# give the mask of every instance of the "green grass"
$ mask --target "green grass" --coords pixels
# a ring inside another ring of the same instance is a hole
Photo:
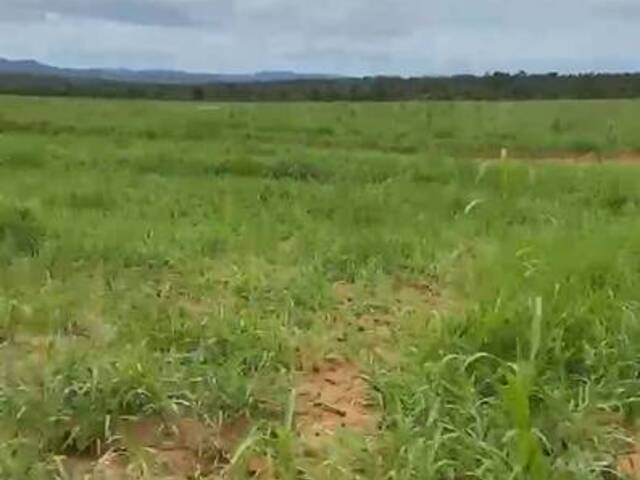
[[[55,456],[80,454],[109,439],[111,423],[122,417],[176,413],[210,419],[248,413],[256,429],[245,450],[272,457],[277,478],[450,479],[615,479],[615,456],[627,450],[640,409],[640,170],[629,164],[502,163],[472,159],[495,157],[503,145],[528,158],[591,151],[607,154],[640,149],[636,129],[640,103],[632,101],[592,102],[223,105],[219,110],[200,110],[198,104],[0,98],[0,478],[56,478]],[[289,426],[295,377],[308,359],[318,361],[327,355],[341,355],[358,364],[370,380],[372,401],[381,418],[379,432],[368,438],[345,434],[320,458],[310,458]],[[415,284],[429,285],[439,299],[435,305],[399,299],[399,290]],[[393,318],[388,338],[356,325],[363,314]],[[334,293],[334,283],[343,282],[356,292],[352,303],[343,306]],[[244,478],[240,467],[233,478]]]

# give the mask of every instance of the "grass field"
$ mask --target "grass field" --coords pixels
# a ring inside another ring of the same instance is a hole
[[[640,172],[633,162],[595,161],[610,158],[631,160],[640,149],[640,102],[420,103],[394,104],[196,104],[0,97],[0,479],[238,478],[294,479],[612,479],[637,474],[640,452],[634,440],[640,405]],[[501,148],[526,161],[495,161]]]

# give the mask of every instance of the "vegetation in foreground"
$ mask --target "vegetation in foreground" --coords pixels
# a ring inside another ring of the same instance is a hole
[[[351,478],[410,479],[601,479],[633,474],[640,371],[639,272],[640,266],[640,169],[624,163],[501,162],[458,158],[496,156],[498,146],[529,154],[597,151],[603,155],[635,149],[632,121],[639,109],[636,102],[499,104],[251,105],[200,109],[196,105],[0,98],[0,478],[168,478]]]

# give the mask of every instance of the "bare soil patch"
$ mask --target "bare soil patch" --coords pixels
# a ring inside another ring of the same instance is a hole
[[[390,307],[401,308],[405,307],[420,308],[424,307],[432,309],[444,306],[444,296],[438,287],[428,282],[410,282],[397,280],[394,284],[391,292],[384,298],[377,298],[377,294],[370,292],[362,292],[358,290],[354,284],[343,282],[338,282],[333,285],[333,290],[334,296],[341,307],[349,307],[358,304],[386,304]]]
[[[616,456],[615,461],[615,469],[619,475],[626,479],[633,480],[640,480],[640,444],[637,440],[637,432],[635,428],[627,425],[625,428],[626,432],[625,436],[629,439],[629,443],[627,443],[627,448]],[[621,420],[617,422],[622,427],[623,421]]]
[[[575,164],[610,163],[635,164],[640,164],[640,151],[623,151],[612,153],[586,152],[558,152],[557,154],[551,153],[544,156],[531,156],[521,155],[510,157],[504,160],[495,159],[488,159],[497,163],[504,161],[522,161],[529,162]]]
[[[434,285],[428,282],[396,282],[394,301],[398,307],[408,306],[414,308],[419,308],[433,310],[439,310],[445,307],[445,300],[441,291]]]
[[[628,163],[640,163],[640,151],[624,151],[611,154],[602,154],[595,152],[567,154],[561,157],[561,159],[565,159],[577,163],[605,163],[609,162]]]
[[[640,449],[617,457],[616,464],[617,472],[625,478],[632,480],[640,480]]]
[[[311,444],[316,445],[332,437],[341,430],[365,434],[374,432],[379,418],[373,409],[370,399],[369,387],[360,370],[355,364],[336,358],[332,358],[315,365],[312,370],[304,375],[299,385],[298,390],[296,409],[296,423],[297,429],[303,439]]]
[[[356,290],[354,285],[350,283],[346,282],[336,282],[333,286],[333,292],[335,297],[340,304],[344,306],[349,305],[355,300],[356,296]]]
[[[151,478],[165,480],[184,480],[214,475],[223,471],[228,464],[235,450],[249,432],[250,422],[245,416],[217,425],[210,425],[195,419],[189,418],[164,419],[160,417],[149,417],[145,418],[123,420],[118,429],[118,434],[107,452],[98,457],[69,456],[61,462],[61,469],[69,480],[131,480],[145,478]]]
[[[626,162],[640,163],[640,151],[631,151],[627,152],[623,152],[618,154],[615,158],[615,160]]]
[[[601,411],[591,415],[590,420],[600,428],[604,427],[612,433],[612,437],[614,441],[611,447],[614,453],[612,462],[610,465],[610,472],[615,472],[615,474],[605,476],[604,478],[616,478],[634,480],[640,480],[640,443],[638,443],[638,434],[637,425],[625,418],[623,412]],[[585,432],[587,437],[591,436],[589,431]]]
[[[270,480],[274,478],[273,468],[271,461],[267,457],[261,456],[253,456],[248,460],[247,465],[247,472],[250,477],[261,480]]]

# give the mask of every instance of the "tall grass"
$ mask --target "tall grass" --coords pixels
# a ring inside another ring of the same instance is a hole
[[[0,478],[56,478],[55,455],[91,455],[115,434],[109,426],[124,416],[180,415],[214,419],[248,413],[256,427],[246,449],[271,458],[279,477],[437,479],[601,479],[615,474],[616,456],[629,449],[638,412],[640,336],[638,325],[640,174],[635,165],[485,162],[456,158],[496,156],[503,145],[529,156],[576,150],[583,138],[602,153],[632,149],[636,102],[535,102],[523,104],[229,105],[214,111],[198,111],[188,104],[1,98],[0,115],[4,120],[0,151]],[[320,460],[309,455],[290,426],[296,373],[330,354],[357,363],[370,381],[372,409],[379,411],[380,429],[370,438],[341,434]],[[356,293],[347,305],[334,295],[334,282],[346,283]],[[379,316],[391,321],[387,331],[362,320]],[[408,289],[420,298],[414,303],[400,294]],[[239,456],[232,472],[243,478]]]

